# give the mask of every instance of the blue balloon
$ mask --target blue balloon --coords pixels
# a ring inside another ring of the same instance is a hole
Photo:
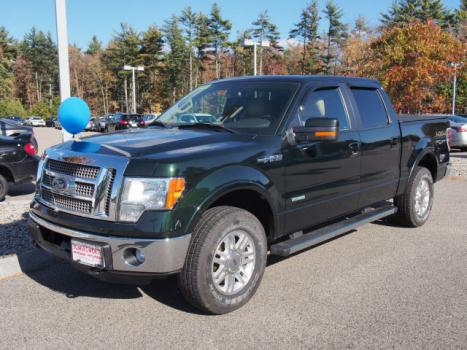
[[[68,132],[72,134],[76,134],[84,130],[91,117],[90,110],[88,106],[84,100],[78,97],[70,97],[63,101],[60,106],[58,112],[58,118],[62,127]]]

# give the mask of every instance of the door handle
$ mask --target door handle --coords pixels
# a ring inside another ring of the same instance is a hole
[[[392,148],[398,145],[399,138],[398,137],[395,137],[391,138],[390,144],[391,148]]]
[[[360,155],[361,149],[361,143],[359,142],[353,142],[355,143],[350,143],[348,146],[350,150],[351,154],[351,156],[356,156]]]

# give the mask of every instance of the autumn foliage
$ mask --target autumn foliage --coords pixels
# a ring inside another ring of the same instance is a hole
[[[450,62],[460,62],[465,60],[466,44],[461,42],[432,22],[416,22],[386,29],[381,35],[370,42],[367,49],[359,52],[364,52],[359,59],[355,60],[358,66],[359,75],[373,76],[381,81],[394,102],[397,111],[403,113],[426,113],[444,111],[448,111],[451,102],[449,98],[443,91],[443,86],[450,83],[453,73]]]

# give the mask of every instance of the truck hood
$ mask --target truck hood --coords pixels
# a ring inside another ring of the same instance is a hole
[[[210,151],[223,151],[241,146],[251,145],[254,135],[240,134],[232,134],[227,132],[211,130],[192,130],[173,128],[168,129],[160,128],[149,128],[124,131],[110,134],[98,135],[84,138],[80,141],[72,141],[56,146],[55,150],[65,151],[69,150],[71,151],[90,154],[94,153],[133,158],[143,157],[144,158],[172,158],[182,156],[192,156],[198,153]]]

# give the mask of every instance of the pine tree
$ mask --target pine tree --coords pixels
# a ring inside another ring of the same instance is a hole
[[[352,33],[357,36],[360,37],[365,34],[367,34],[371,32],[371,28],[368,25],[366,19],[362,16],[358,16],[355,22],[354,29],[353,27]]]
[[[219,57],[221,52],[226,45],[230,30],[232,26],[230,21],[222,18],[219,5],[215,2],[212,7],[209,19],[209,26],[211,34],[212,44],[215,51],[215,55],[216,77],[218,80],[220,77],[220,61]]]
[[[318,33],[318,29],[320,17],[318,10],[318,4],[317,0],[313,0],[301,13],[300,20],[290,32],[289,37],[301,40],[302,44],[302,53],[301,66],[302,74],[311,74],[313,71],[317,63],[317,54],[318,54],[316,46],[319,38]],[[309,54],[309,59],[306,55]]]
[[[180,20],[177,16],[173,15],[170,19],[166,21],[163,30],[166,41],[170,49],[169,54],[168,52],[165,68],[165,77],[166,91],[170,94],[166,96],[169,103],[172,104],[186,92],[183,88],[186,75],[185,72],[187,53],[187,49],[180,24]]]
[[[32,73],[34,81],[34,86],[36,98],[36,102],[40,102],[44,96],[48,96],[50,103],[58,89],[58,72],[57,51],[56,46],[52,39],[50,32],[46,34],[42,31],[38,31],[33,27],[30,32],[26,34],[20,46],[21,55],[25,58]]]
[[[252,32],[252,36],[258,40],[260,44],[258,49],[259,63],[259,75],[263,75],[263,55],[264,49],[261,43],[265,41],[269,41],[270,47],[274,48],[278,48],[279,32],[278,34],[277,26],[271,22],[269,14],[267,10],[266,10],[259,14],[258,18],[252,23],[253,27]]]
[[[410,23],[414,20],[419,20],[423,22],[430,20],[434,21],[443,28],[449,28],[453,23],[453,16],[449,10],[443,5],[442,0],[398,0],[393,3],[388,13],[382,15],[382,22],[384,26],[389,26],[406,23]]]
[[[0,100],[8,97],[12,97],[14,81],[13,63],[16,55],[16,41],[12,38],[4,27],[0,27]]]
[[[99,41],[96,35],[93,35],[93,36],[86,52],[86,53],[90,55],[94,55],[101,52],[102,50],[102,44],[100,40]]]
[[[186,41],[188,45],[189,55],[189,86],[190,92],[193,88],[193,52],[194,46],[195,32],[197,21],[197,17],[190,6],[183,10],[180,19],[180,21],[184,29],[186,37]]]
[[[139,57],[141,63],[144,67],[144,78],[142,81],[143,88],[141,102],[143,100],[142,107],[147,110],[152,111],[156,109],[156,104],[159,103],[160,92],[159,87],[159,79],[163,64],[163,50],[164,42],[162,33],[155,25],[151,25],[146,31],[142,33],[141,46]]]
[[[343,11],[334,4],[333,0],[328,0],[326,5],[326,9],[323,11],[328,22],[327,40],[326,49],[326,53],[323,58],[324,64],[325,74],[331,74],[334,66],[334,71],[337,64],[337,60],[339,52],[339,50],[347,37],[347,27],[342,21]]]

